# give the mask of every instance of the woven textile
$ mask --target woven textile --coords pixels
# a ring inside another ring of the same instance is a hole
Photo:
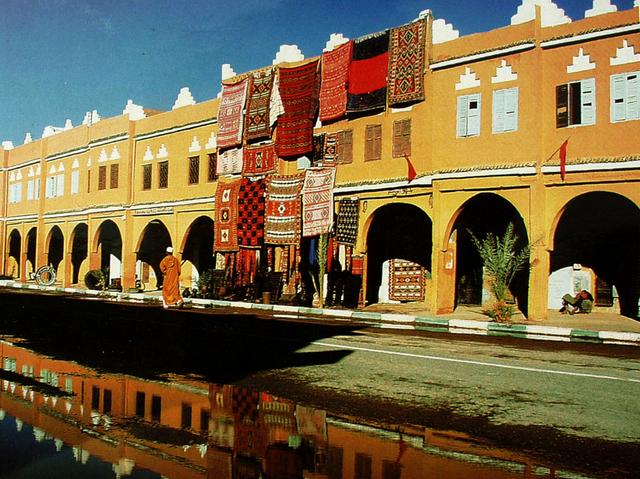
[[[327,133],[325,138],[324,147],[324,159],[327,165],[332,165],[336,163],[337,156],[338,140],[338,135],[337,131],[332,133]]]
[[[218,160],[216,166],[216,171],[218,175],[228,175],[241,173],[243,169],[243,148],[234,148],[221,152],[218,156]]]
[[[336,239],[338,242],[343,244],[354,245],[356,241],[358,228],[359,200],[355,199],[341,199],[339,202],[339,207],[336,226]]]
[[[334,167],[327,167],[325,168],[311,168],[306,171],[304,184],[302,193],[303,209],[303,237],[309,237],[330,232],[333,221],[333,190],[336,171]]]
[[[279,75],[276,70],[273,74],[273,82],[270,100],[269,111],[269,118],[270,126],[272,127],[278,119],[284,112],[284,108],[280,94],[279,85]]]
[[[304,178],[303,174],[288,176],[272,175],[267,178],[267,195],[265,209],[265,242],[272,244],[298,244],[300,240],[300,215],[301,205],[300,194]]]
[[[238,194],[238,242],[239,246],[253,248],[261,246],[263,242],[264,234],[265,194],[266,183],[264,179],[258,179],[254,181],[248,178],[242,178]]]
[[[419,20],[410,24],[392,29],[390,35],[389,71],[388,80],[388,101],[390,105],[400,104],[424,99],[424,75],[425,55],[426,25],[424,20]]]
[[[349,74],[347,112],[361,112],[385,107],[388,65],[388,54],[389,32],[385,31],[356,40],[353,47],[352,60],[349,67]]]
[[[313,135],[313,145],[312,164],[313,166],[322,165],[324,160],[324,155],[325,133]]]
[[[389,299],[401,301],[420,301],[424,300],[425,288],[425,276],[423,267],[413,262],[399,259],[391,259],[390,264],[389,293]]]
[[[240,180],[228,181],[219,180],[218,183],[216,193],[214,233],[214,250],[222,252],[238,250],[238,239],[237,235],[238,215],[238,194],[240,186]]]
[[[347,86],[349,70],[353,46],[353,42],[350,41],[329,52],[322,53],[322,80],[319,100],[320,104],[319,115],[321,121],[328,121],[343,117],[346,113],[347,95]]]
[[[273,144],[266,144],[268,145],[254,146],[249,146],[244,149],[244,153],[242,169],[243,176],[255,176],[264,175],[275,171],[277,167],[277,156],[275,152],[275,148]]]
[[[298,156],[312,151],[313,122],[318,102],[318,60],[300,66],[291,68],[279,68],[280,83],[279,88],[285,113],[278,119],[276,142],[276,151],[280,157]]]
[[[219,109],[217,118],[218,122],[217,147],[221,149],[233,147],[242,144],[243,125],[244,123],[243,110],[246,102],[247,90],[250,79],[246,78],[232,85],[223,85]]]
[[[254,140],[271,137],[271,132],[269,117],[269,109],[271,94],[273,83],[273,69],[271,68],[253,73],[247,106],[247,110],[245,120],[246,136],[247,140]]]

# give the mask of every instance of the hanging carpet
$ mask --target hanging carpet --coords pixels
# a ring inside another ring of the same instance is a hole
[[[244,149],[244,153],[242,171],[243,176],[259,176],[276,171],[277,167],[277,157],[273,143],[265,145],[255,146],[248,146]]]
[[[301,208],[300,201],[300,194],[304,178],[303,174],[290,176],[272,175],[267,178],[267,193],[265,209],[265,243],[274,244],[300,244],[300,212]]]
[[[323,133],[313,135],[313,143],[312,166],[324,165],[324,156],[325,134]]]
[[[219,175],[225,175],[240,174],[243,169],[243,148],[233,148],[222,152],[218,156],[218,160],[216,166],[216,173]]]
[[[269,109],[271,94],[273,83],[273,68],[258,71],[253,73],[251,85],[248,98],[245,124],[247,141],[270,138],[271,132],[269,117]]]
[[[319,116],[321,121],[328,121],[340,118],[346,114],[347,96],[347,86],[351,56],[354,42],[350,41],[337,47],[332,51],[323,53],[322,58],[322,80],[319,100],[320,104],[319,111]]]
[[[279,117],[276,138],[276,150],[279,157],[287,157],[303,155],[312,151],[312,140],[314,119],[318,103],[318,61],[316,60],[300,66],[289,68],[279,68],[279,89],[284,107],[284,113]]]
[[[392,29],[390,35],[389,71],[388,80],[388,102],[390,106],[424,99],[424,78],[425,56],[426,24],[424,20],[419,20],[410,24]]]
[[[226,181],[219,178],[216,193],[214,235],[214,251],[221,252],[235,251],[238,250],[238,238],[237,234],[238,218],[238,194],[240,186],[240,180]]]
[[[358,228],[359,200],[355,199],[341,199],[339,202],[339,207],[336,225],[336,240],[340,243],[350,245],[354,245],[356,241]]]
[[[250,79],[246,78],[232,85],[223,85],[217,120],[218,124],[217,144],[218,148],[223,149],[240,145],[242,142],[243,126],[244,122],[243,110],[245,105],[247,93],[247,89]]]
[[[259,247],[263,244],[264,232],[265,196],[265,191],[266,183],[264,179],[258,179],[254,181],[248,178],[243,178],[241,181],[238,194],[238,222],[237,226],[238,242],[239,246],[253,248]]]
[[[324,145],[324,160],[327,165],[335,165],[337,157],[338,137],[337,131],[332,133],[327,133],[325,138]]]
[[[353,49],[352,58],[349,69],[347,112],[363,112],[386,107],[386,89],[387,83],[389,30],[355,40]]]
[[[321,234],[329,233],[333,223],[333,191],[336,169],[333,167],[325,167],[323,168],[311,168],[306,171],[302,194],[303,208],[303,226],[302,237],[308,237],[315,236]]]
[[[389,291],[389,299],[401,301],[423,301],[425,293],[425,279],[424,268],[418,264],[406,260],[398,259],[391,259],[390,264]]]

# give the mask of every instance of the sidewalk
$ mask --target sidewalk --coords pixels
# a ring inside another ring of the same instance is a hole
[[[563,315],[556,311],[550,311],[548,320],[532,322],[521,315],[515,317],[511,323],[499,323],[491,321],[482,311],[482,307],[458,307],[453,313],[442,315],[431,314],[424,303],[376,304],[358,310],[322,308],[216,300],[185,298],[185,304],[194,308],[206,309],[220,307],[249,309],[317,319],[326,318],[353,322],[371,327],[408,330],[525,338],[529,339],[574,342],[592,342],[597,343],[640,346],[640,322],[617,314],[596,311],[589,314]],[[78,288],[64,288],[53,286],[41,286],[31,283],[24,284],[0,279],[0,287],[35,290],[72,295],[87,295],[113,301],[161,303],[161,291],[152,291],[141,293],[131,293],[107,291],[95,291]]]

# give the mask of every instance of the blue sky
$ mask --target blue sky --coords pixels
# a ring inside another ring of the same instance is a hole
[[[197,102],[212,98],[219,92],[221,63],[230,63],[237,73],[271,64],[280,44],[297,44],[307,58],[320,54],[330,34],[338,31],[351,39],[410,21],[422,10],[430,7],[436,18],[444,18],[464,35],[508,25],[521,0],[327,0],[321,1],[287,0],[0,0],[0,141],[11,140],[16,145],[22,144],[26,132],[31,132],[34,139],[40,137],[45,125],[62,126],[69,117],[75,126],[82,122],[85,112],[96,109],[103,118],[120,114],[128,99],[147,108],[170,110],[181,87],[188,86]],[[592,7],[592,0],[555,0],[572,19],[584,18],[584,11]],[[631,8],[634,0],[612,0],[619,10]]]

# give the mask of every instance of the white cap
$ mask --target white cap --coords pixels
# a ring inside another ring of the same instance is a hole
[[[173,252],[173,248],[170,246],[169,245],[166,249],[167,254],[168,253],[172,253]]]

